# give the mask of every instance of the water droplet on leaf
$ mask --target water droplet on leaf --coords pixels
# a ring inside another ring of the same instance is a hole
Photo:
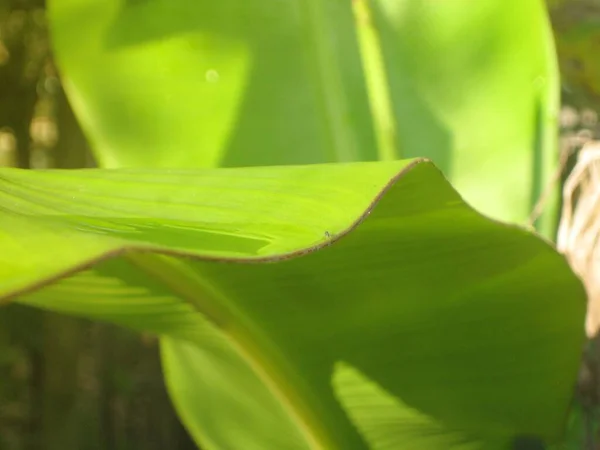
[[[211,69],[207,71],[205,75],[206,81],[213,83],[218,82],[220,78],[220,77],[219,73],[215,70],[213,69]]]

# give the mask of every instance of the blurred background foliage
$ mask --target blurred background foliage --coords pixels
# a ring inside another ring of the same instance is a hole
[[[194,445],[176,417],[163,384],[156,340],[149,336],[140,336],[122,329],[13,305],[0,309],[0,450],[70,449],[93,450],[108,449],[113,450],[194,449]],[[0,165],[27,168],[59,167],[63,168],[92,167],[94,162],[83,135],[65,97],[51,54],[43,0],[0,0]],[[563,105],[561,111],[561,151],[574,154],[586,141],[600,137],[598,114],[600,107],[600,0],[548,0],[561,65]]]

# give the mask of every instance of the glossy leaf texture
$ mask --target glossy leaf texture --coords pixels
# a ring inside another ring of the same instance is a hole
[[[166,380],[193,436],[206,449],[388,449],[443,450],[504,449],[517,439],[556,440],[561,433],[578,367],[586,293],[562,256],[540,238],[524,230],[487,219],[466,205],[431,162],[409,161],[212,170],[96,170],[40,171],[0,170],[0,295],[25,304],[104,320],[161,335]]]
[[[104,167],[203,167],[296,164],[420,157],[430,157],[468,201],[481,211],[501,220],[524,223],[553,174],[556,161],[556,120],[558,104],[558,79],[552,38],[542,0],[422,0],[292,1],[188,0],[51,0],[49,4],[54,48],[69,97]],[[551,195],[540,228],[547,237],[552,237],[555,217]],[[392,143],[385,153],[377,145],[379,133]],[[380,105],[392,106],[389,118],[378,115]],[[355,17],[351,5],[366,4]]]

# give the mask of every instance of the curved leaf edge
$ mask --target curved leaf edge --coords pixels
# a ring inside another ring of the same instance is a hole
[[[90,258],[77,265],[72,266],[70,270],[64,270],[55,277],[48,277],[36,284],[5,296],[4,300],[32,292],[91,267],[108,259],[120,256],[124,256],[135,260],[137,255],[148,253],[159,255],[180,257],[206,261],[226,263],[274,263],[299,257],[324,249],[347,235],[361,225],[389,191],[418,166],[424,166],[429,170],[434,171],[441,181],[440,188],[452,193],[454,198],[458,201],[457,208],[476,214],[477,220],[495,224],[507,230],[520,231],[532,239],[536,238],[550,248],[555,248],[552,244],[533,230],[527,230],[521,226],[509,224],[492,219],[479,212],[468,204],[445,178],[432,162],[424,158],[419,158],[409,162],[383,185],[362,212],[342,230],[327,240],[286,253],[265,256],[251,257],[215,257],[198,255],[188,252],[176,251],[150,245],[126,245],[101,253],[97,258]],[[281,358],[276,349],[271,349],[269,353],[271,363],[275,363],[277,369],[283,369],[283,374],[289,375],[290,371],[281,362]],[[264,349],[264,339],[260,339],[260,333],[242,328],[243,333],[253,335],[254,339],[235,339],[234,341],[259,342]],[[294,422],[298,425],[313,424],[311,420],[306,420],[307,415],[311,419],[312,414],[302,414],[304,408],[300,408],[300,417],[294,417]],[[317,442],[327,442],[330,437],[326,432],[313,436],[309,433],[302,433],[306,436],[316,438]],[[281,375],[278,370],[266,370],[270,375],[259,377],[263,380],[284,379],[273,375]],[[289,392],[279,392],[278,399],[290,400]],[[241,352],[247,362],[258,362],[245,352]],[[207,317],[218,327],[218,322],[209,313]],[[295,406],[305,406],[302,401],[293,401]],[[296,412],[293,407],[287,407],[288,412]],[[256,371],[258,365],[253,364],[252,368]],[[257,364],[264,368],[265,364]],[[271,364],[265,366],[272,369]]]
[[[110,259],[134,253],[149,253],[167,256],[187,258],[218,263],[235,263],[242,264],[275,263],[304,256],[332,245],[353,231],[363,223],[386,194],[401,180],[418,166],[426,165],[437,171],[443,179],[446,188],[453,191],[460,201],[460,207],[471,211],[478,215],[481,219],[509,229],[517,229],[539,239],[551,248],[556,249],[555,245],[531,227],[503,222],[485,215],[470,205],[446,178],[429,158],[414,158],[393,176],[387,182],[379,191],[360,215],[339,232],[324,241],[289,252],[273,255],[250,257],[218,257],[194,254],[152,245],[125,245],[102,252],[95,257],[87,259],[65,270],[25,287],[11,291],[5,294],[0,294],[0,305],[12,301],[17,297],[35,292],[47,286],[74,275],[79,272],[89,269],[98,264]]]

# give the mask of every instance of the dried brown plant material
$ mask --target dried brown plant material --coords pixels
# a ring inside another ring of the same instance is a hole
[[[600,182],[600,141],[594,141],[586,143],[579,153],[577,163],[568,177],[563,188],[563,205],[557,240],[557,247],[567,258],[572,268],[584,282],[588,296],[588,307],[585,326],[586,332],[589,337],[594,336],[600,329]]]

